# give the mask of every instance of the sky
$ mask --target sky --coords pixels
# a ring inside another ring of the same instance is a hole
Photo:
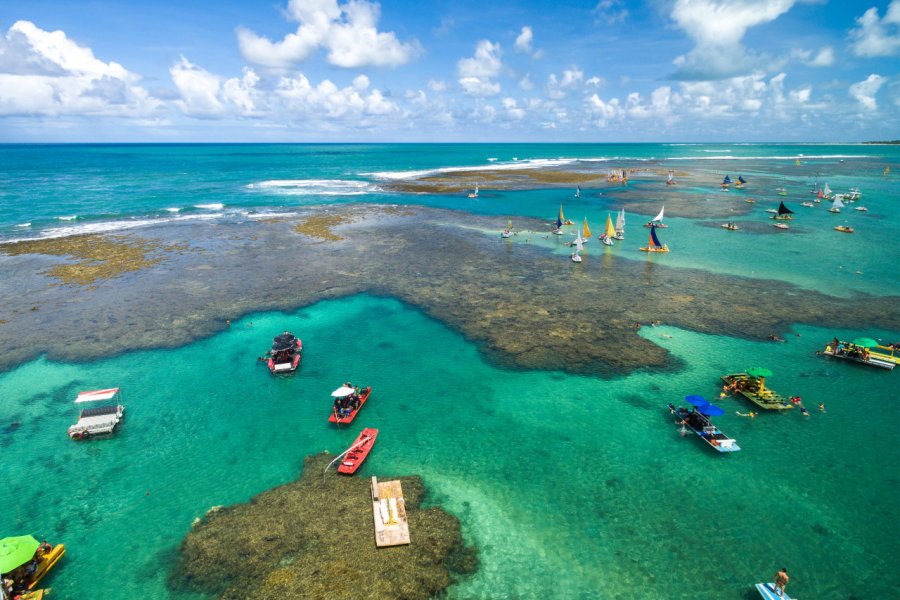
[[[614,0],[570,1],[396,0],[379,3],[368,0],[180,0],[128,1],[30,0],[0,2],[0,142],[763,142],[849,142],[900,139],[900,0]]]

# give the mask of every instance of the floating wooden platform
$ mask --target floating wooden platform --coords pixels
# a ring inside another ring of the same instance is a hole
[[[729,385],[735,380],[740,381],[740,388],[736,392],[746,398],[758,406],[768,410],[785,410],[794,408],[793,404],[787,399],[775,392],[766,388],[760,394],[758,391],[758,382],[745,373],[737,373],[735,374],[724,375],[720,378]]]
[[[400,481],[396,480],[385,482],[379,482],[373,475],[371,486],[375,532],[376,547],[385,547],[411,544],[405,504]]]

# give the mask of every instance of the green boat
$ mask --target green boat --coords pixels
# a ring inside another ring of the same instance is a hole
[[[765,387],[765,375],[760,375],[761,369],[754,373],[752,369],[747,372],[722,375],[721,379],[738,394],[746,398],[761,408],[769,410],[785,410],[795,408],[789,399]]]

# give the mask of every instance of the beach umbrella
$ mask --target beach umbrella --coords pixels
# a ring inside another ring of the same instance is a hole
[[[709,404],[709,402],[705,400],[702,396],[696,395],[689,395],[684,398],[686,403],[699,407],[700,406],[704,406]]]
[[[32,536],[26,535],[24,536],[8,537],[0,540],[0,573],[7,573],[31,560],[40,543]]]
[[[706,405],[698,407],[697,411],[704,415],[709,416],[718,416],[723,415],[725,411],[721,408],[717,406],[710,404],[706,404]]]
[[[753,377],[762,377],[762,378],[771,376],[772,372],[768,369],[761,367],[753,367],[746,370],[747,374]]]
[[[879,345],[877,341],[871,338],[862,337],[864,338],[858,338],[853,340],[851,344],[865,348],[870,348],[875,347]]]
[[[331,397],[345,397],[355,392],[354,388],[349,387],[343,386],[331,393]]]

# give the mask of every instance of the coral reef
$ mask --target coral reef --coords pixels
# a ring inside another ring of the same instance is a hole
[[[362,598],[429,599],[451,584],[455,574],[472,573],[477,567],[476,550],[463,544],[458,519],[437,507],[422,508],[425,489],[419,477],[401,477],[409,520],[411,545],[380,549],[375,546],[369,478],[341,477],[332,471],[323,478],[323,469],[333,457],[325,453],[305,459],[302,479],[259,494],[246,504],[212,510],[192,528],[180,547],[178,563],[169,580],[171,587],[216,594],[222,600],[305,598],[353,599]]]

